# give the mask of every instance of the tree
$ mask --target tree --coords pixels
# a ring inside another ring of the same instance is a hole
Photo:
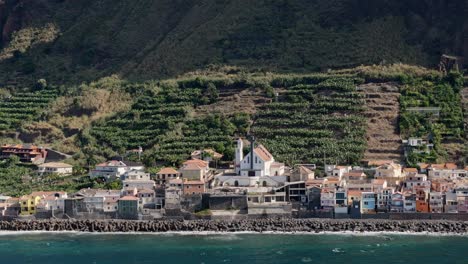
[[[35,86],[35,90],[39,91],[41,90],[45,90],[43,89],[47,88],[47,81],[44,79],[40,79],[36,82]]]
[[[206,101],[211,104],[216,102],[219,96],[219,93],[217,87],[212,83],[208,83],[207,87],[204,93],[204,98],[207,98],[203,101]]]

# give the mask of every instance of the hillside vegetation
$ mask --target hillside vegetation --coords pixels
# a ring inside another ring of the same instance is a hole
[[[464,56],[467,50],[465,13],[468,7],[465,0],[437,1],[425,0],[390,1],[382,0],[320,0],[316,1],[264,0],[253,1],[241,0],[157,0],[153,1],[115,0],[11,0],[0,2],[0,46],[4,46],[0,54],[0,86],[33,83],[42,77],[53,83],[78,83],[116,74],[135,80],[158,79],[162,77],[171,77],[212,64],[236,65],[285,72],[306,72],[354,66],[364,64],[401,62],[424,65],[437,65],[441,52]]]
[[[32,113],[28,112],[21,119],[13,118],[2,130],[2,142],[21,141],[48,144],[61,151],[72,154],[75,164],[88,166],[118,155],[137,160],[138,156],[127,154],[130,149],[144,148],[142,159],[149,166],[168,164],[176,165],[188,158],[192,151],[203,148],[211,148],[223,154],[226,161],[232,160],[235,138],[252,134],[280,160],[290,165],[297,163],[347,163],[356,164],[363,158],[366,150],[376,146],[368,146],[367,132],[374,116],[368,114],[369,98],[380,94],[373,87],[390,83],[400,93],[401,115],[398,107],[389,115],[385,107],[382,118],[390,118],[386,127],[389,134],[399,133],[401,138],[414,137],[430,138],[435,145],[435,150],[427,155],[410,157],[411,164],[421,161],[431,162],[463,159],[463,116],[460,99],[461,75],[454,73],[444,78],[437,72],[418,67],[397,64],[386,66],[373,66],[321,73],[299,74],[280,74],[261,71],[250,71],[235,67],[209,68],[203,71],[195,71],[176,78],[159,81],[134,82],[122,79],[115,75],[93,82],[76,86],[57,86],[38,83],[30,89],[3,95],[2,103],[5,110],[12,101],[16,104],[28,103],[30,93],[34,94],[37,102]],[[406,112],[408,106],[441,106],[441,118],[435,119]],[[256,98],[251,106],[235,108],[231,106],[241,95]],[[396,159],[402,154],[391,150],[389,158]],[[377,115],[380,108],[374,108]],[[447,143],[455,143],[454,148]],[[25,99],[17,101],[20,96]]]

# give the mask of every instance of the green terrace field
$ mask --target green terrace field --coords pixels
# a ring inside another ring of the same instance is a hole
[[[175,163],[182,161],[188,157],[191,152],[200,148],[213,148],[221,152],[225,152],[226,148],[232,150],[232,139],[237,128],[226,118],[216,115],[199,118],[190,117],[196,106],[208,103],[217,100],[208,93],[209,89],[204,87],[188,88],[170,87],[166,86],[156,90],[148,90],[146,95],[143,95],[136,99],[130,110],[100,121],[93,125],[90,134],[95,137],[98,143],[121,153],[126,150],[141,147],[146,150],[146,157],[155,161],[159,161]]]
[[[453,143],[463,145],[465,133],[463,126],[463,112],[460,92],[463,87],[463,79],[461,75],[457,73],[452,73],[443,78],[410,78],[401,86],[400,108],[401,112],[400,123],[400,131],[403,138],[416,137],[427,139],[434,144],[434,149],[430,154],[423,153],[417,154],[412,152],[407,159],[408,164],[415,164],[418,162],[435,162],[439,159],[443,160],[447,159],[447,151],[452,151],[447,143]],[[411,107],[434,107],[440,110],[439,116],[429,113],[419,113],[407,110]],[[448,147],[443,147],[446,142]]]
[[[58,95],[57,89],[45,89],[40,91],[30,92],[17,92],[8,97],[0,98],[0,130],[16,129],[24,122],[32,121],[38,119],[43,111]]]
[[[78,86],[16,92],[4,97],[0,103],[0,127],[2,131],[13,132],[28,134],[40,129],[41,136],[36,144],[51,144],[60,151],[72,154],[75,164],[82,166],[92,165],[141,146],[144,150],[142,161],[149,166],[166,164],[176,165],[187,159],[194,150],[210,148],[224,155],[223,161],[233,160],[235,138],[251,134],[269,149],[278,161],[291,165],[299,163],[357,164],[363,157],[367,143],[366,137],[368,117],[365,99],[366,91],[355,89],[358,85],[371,82],[376,84],[390,82],[399,87],[401,111],[399,120],[389,128],[401,133],[402,138],[413,137],[432,137],[436,150],[426,157],[411,157],[411,165],[418,161],[455,160],[465,134],[462,121],[463,116],[460,100],[460,76],[451,74],[447,77],[423,68],[398,64],[386,66],[364,66],[353,69],[323,73],[297,74],[278,74],[260,71],[250,71],[235,67],[207,68],[206,70],[189,73],[178,78],[158,81],[134,82],[112,76]],[[440,117],[434,118],[408,112],[408,108],[422,106],[441,107]],[[444,153],[448,143],[455,144],[453,153]],[[4,133],[3,143],[12,142],[7,137],[16,133]]]
[[[275,155],[278,160],[291,164],[299,162],[307,162],[323,164],[324,161],[328,163],[355,163],[360,160],[366,147],[365,134],[365,119],[361,116],[365,106],[360,94],[355,91],[355,85],[362,80],[351,78],[334,77],[315,84],[300,84],[287,87],[279,94],[276,102],[262,106],[255,116],[252,132],[257,138],[261,142]]]
[[[203,148],[211,148],[225,155],[224,160],[232,160],[235,137],[246,137],[252,119],[253,123],[251,131],[261,143],[265,144],[278,159],[289,164],[300,162],[312,162],[321,163],[325,159],[332,163],[356,162],[361,158],[365,148],[365,120],[361,115],[364,109],[364,104],[361,97],[355,90],[355,86],[364,81],[352,75],[311,74],[307,75],[251,75],[247,77],[241,77],[237,75],[222,78],[210,76],[177,79],[169,85],[163,83],[156,89],[149,89],[137,98],[129,111],[125,111],[94,123],[89,134],[94,137],[98,145],[109,148],[118,153],[141,146],[145,149],[144,160],[175,164],[187,159],[192,151]],[[257,113],[253,116],[241,112],[231,113],[215,112],[201,116],[193,115],[198,106],[207,105],[221,102],[217,91],[225,91],[232,88],[248,90],[260,90],[265,98],[270,98],[270,103],[256,105]]]

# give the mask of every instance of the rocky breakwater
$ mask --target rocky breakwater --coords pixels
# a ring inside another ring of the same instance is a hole
[[[254,220],[224,221],[201,220],[189,221],[174,221],[170,220],[158,221],[94,220],[50,220],[16,221],[0,221],[0,231],[70,231],[93,232],[242,232],[308,232],[312,233],[354,231],[355,232],[414,232],[418,233],[422,232],[445,233],[468,233],[468,222],[456,221],[414,220],[395,221],[389,220],[342,220],[300,219],[258,219]]]

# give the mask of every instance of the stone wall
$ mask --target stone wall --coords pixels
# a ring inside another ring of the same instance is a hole
[[[426,220],[346,220],[320,219],[301,219],[279,218],[268,218],[266,219],[259,219],[224,221],[220,220],[215,221],[207,220],[184,221],[178,220],[151,221],[105,220],[94,221],[86,220],[40,220],[18,221],[0,221],[0,231],[72,231],[95,232],[167,232],[171,231],[178,232],[205,232],[209,231],[216,232],[297,232],[313,233],[353,231],[354,232],[406,232],[457,233],[468,234],[468,221]]]
[[[202,195],[200,194],[196,194],[192,195],[183,195],[181,198],[180,203],[182,210],[193,213],[194,212],[202,210]]]
[[[229,209],[238,210],[247,210],[247,197],[244,195],[218,195],[214,196],[212,194],[209,198],[209,209],[214,210],[225,210],[229,208]]]

